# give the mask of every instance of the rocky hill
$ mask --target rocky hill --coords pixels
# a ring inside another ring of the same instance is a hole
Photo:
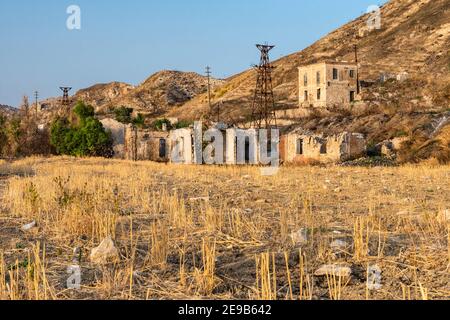
[[[418,109],[430,107],[444,107],[449,98],[450,30],[450,0],[392,0],[382,7],[382,20],[381,29],[367,32],[368,15],[364,15],[336,30],[304,50],[274,61],[274,87],[278,108],[296,107],[298,97],[298,80],[297,67],[323,60],[354,61],[353,45],[358,44],[362,80],[377,80],[382,73],[398,73],[407,72],[412,80],[410,87],[416,101],[411,104],[409,100],[400,101],[405,107],[410,106]],[[228,119],[244,118],[251,113],[250,109],[256,75],[254,70],[249,70],[228,79],[225,84],[214,92],[214,100],[223,102],[223,118]],[[208,112],[205,96],[201,95],[181,107],[172,111],[172,115],[182,115],[190,119]]]
[[[162,71],[152,75],[138,86],[134,86],[124,83],[118,82],[114,82],[103,84],[97,84],[85,89],[81,89],[71,97],[72,103],[72,107],[79,99],[95,107],[97,113],[105,115],[111,114],[111,108],[122,106],[130,107],[141,113],[154,117],[169,112],[171,108],[181,105],[201,94],[207,92],[207,77],[198,74],[193,72],[169,71]],[[60,108],[61,97],[57,98],[50,98],[40,102],[43,107],[43,112],[47,114],[46,118]],[[211,79],[211,85],[213,89],[223,84],[224,81],[216,79]]]
[[[198,95],[207,92],[207,79],[206,77],[193,72],[167,71],[161,71],[151,76],[141,84],[124,95],[120,95],[104,106],[127,106],[152,114],[162,114],[170,110],[172,107],[179,106],[194,98]],[[211,79],[211,84],[213,88],[223,83],[223,81],[215,79]]]
[[[10,116],[16,114],[18,111],[18,109],[12,107],[7,105],[4,105],[0,104],[0,114],[7,116]]]
[[[90,104],[96,108],[101,108],[112,103],[116,99],[122,96],[126,95],[135,89],[133,86],[125,83],[117,82],[112,82],[105,84],[97,84],[88,88],[79,90],[72,99],[75,100],[81,100],[86,102]]]

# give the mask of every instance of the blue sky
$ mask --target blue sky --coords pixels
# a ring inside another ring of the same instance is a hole
[[[0,104],[18,105],[23,95],[32,96],[36,89],[43,98],[59,95],[59,85],[70,85],[76,90],[98,83],[114,81],[121,81],[137,85],[157,70],[170,69],[203,73],[206,65],[211,65],[215,77],[227,77],[244,70],[258,61],[258,52],[254,45],[261,42],[268,42],[277,46],[272,53],[272,59],[301,50],[331,31],[365,13],[368,6],[372,4],[381,5],[385,0],[186,0],[71,0],[0,0]],[[66,10],[69,5],[78,5],[81,9],[81,30],[68,30],[66,26],[67,15]]]

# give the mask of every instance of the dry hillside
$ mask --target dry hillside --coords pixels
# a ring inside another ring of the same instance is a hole
[[[125,83],[117,82],[113,82],[105,84],[97,84],[85,89],[80,90],[71,97],[73,105],[80,100],[95,107],[98,113],[106,114],[110,113],[111,108],[122,106],[130,107],[140,112],[154,116],[160,115],[169,111],[171,107],[179,106],[200,94],[207,91],[207,78],[194,72],[166,71],[161,71],[152,75],[141,84],[137,86],[133,86]],[[46,107],[43,116],[44,119],[50,119],[55,112],[60,106],[60,102],[61,98],[51,98],[41,102]],[[223,80],[211,79],[212,88],[214,88],[222,84]]]
[[[275,61],[274,82],[276,99],[280,108],[297,106],[297,70],[299,66],[324,60],[354,61],[353,45],[358,44],[362,80],[376,80],[383,72],[392,73],[408,72],[413,82],[410,86],[415,95],[415,99],[420,98],[417,107],[449,107],[449,70],[450,58],[449,54],[450,40],[450,0],[393,0],[382,7],[382,28],[365,34],[361,32],[366,28],[367,14],[343,26],[302,51],[290,55]],[[249,113],[255,84],[255,71],[249,70],[228,79],[226,83],[215,91],[214,99],[223,101],[223,117],[231,119],[242,118]],[[181,108],[172,111],[173,115],[177,114],[187,118],[193,118],[207,112],[206,95],[201,95],[187,103]],[[402,103],[409,104],[405,99]]]

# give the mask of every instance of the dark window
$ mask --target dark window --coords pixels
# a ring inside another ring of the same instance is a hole
[[[317,85],[318,84],[320,84],[321,80],[321,74],[319,70],[316,74]]]
[[[355,100],[355,91],[350,91],[350,102],[354,102]]]
[[[320,100],[321,98],[321,89],[318,89],[317,92],[317,100]]]
[[[159,157],[161,158],[165,158],[166,156],[166,140],[164,139],[160,139],[159,144]]]
[[[333,69],[333,80],[338,80],[338,69],[334,68]]]
[[[308,77],[306,73],[304,76],[304,86],[307,86],[308,84]]]
[[[327,145],[326,143],[322,143],[321,146],[320,150],[320,154],[327,154]]]
[[[308,95],[308,91],[305,91],[304,94],[304,101],[308,101],[309,100]]]
[[[250,141],[249,137],[246,137],[245,142],[245,161],[247,164],[250,160]]]
[[[304,140],[302,139],[298,139],[297,141],[296,150],[296,154],[299,155],[303,155],[303,146]]]
[[[355,77],[355,71],[354,70],[350,70],[349,73],[350,77],[353,78]]]

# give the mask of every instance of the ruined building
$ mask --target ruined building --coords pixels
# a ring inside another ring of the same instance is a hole
[[[281,137],[280,148],[280,157],[284,163],[294,163],[312,160],[323,163],[329,163],[345,161],[357,158],[365,154],[366,150],[366,140],[362,134],[354,133],[345,133],[329,136],[320,135],[299,131],[294,131]]]
[[[341,107],[350,104],[358,99],[357,66],[355,63],[332,62],[322,62],[320,63],[299,67],[299,103],[300,107],[331,107],[336,106]]]

